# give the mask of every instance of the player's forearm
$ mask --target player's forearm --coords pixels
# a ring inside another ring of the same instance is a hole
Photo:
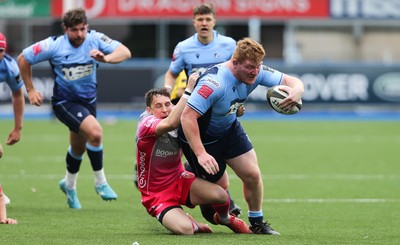
[[[131,53],[130,51],[125,45],[121,44],[111,53],[107,55],[106,56],[107,63],[111,63],[114,64],[119,63],[127,59],[131,58]]]
[[[34,88],[32,80],[32,71],[31,66],[26,60],[23,54],[20,54],[17,61],[18,61],[18,65],[20,70],[20,73],[25,85],[25,87],[28,93],[34,90]]]
[[[297,93],[301,95],[304,93],[304,86],[303,82],[299,79],[293,76],[290,76],[285,74],[285,76],[282,84],[290,87],[296,89]]]
[[[13,93],[13,102],[12,100],[13,105],[14,115],[14,128],[18,130],[22,130],[23,124],[23,115],[25,103],[24,95],[22,89],[19,90]]]
[[[165,75],[164,82],[164,87],[169,89],[170,93],[172,91],[176,81],[177,75],[175,75],[169,70],[168,70]]]

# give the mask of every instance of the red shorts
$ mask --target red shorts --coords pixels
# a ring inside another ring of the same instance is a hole
[[[147,195],[142,193],[142,203],[145,208],[149,214],[158,219],[161,213],[166,209],[174,206],[176,207],[182,205],[184,205],[190,208],[194,208],[194,206],[188,206],[187,201],[191,186],[193,182],[196,178],[194,174],[188,171],[184,171],[174,184],[163,190],[158,192],[151,193]]]

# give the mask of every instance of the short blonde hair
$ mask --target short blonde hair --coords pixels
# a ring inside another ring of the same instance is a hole
[[[248,60],[255,63],[260,63],[264,58],[266,54],[265,50],[260,43],[250,38],[243,38],[237,42],[237,46],[233,54],[232,59],[236,59],[239,63],[243,63],[244,61]]]

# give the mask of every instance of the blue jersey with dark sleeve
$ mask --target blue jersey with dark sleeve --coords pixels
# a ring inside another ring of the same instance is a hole
[[[3,59],[0,62],[0,83],[5,82],[6,82],[12,91],[16,91],[20,89],[23,85],[24,83],[21,78],[19,68],[16,62],[12,57],[7,54],[5,54]]]
[[[187,101],[187,105],[200,114],[199,123],[200,133],[203,141],[209,141],[220,138],[229,130],[236,118],[236,113],[239,107],[243,105],[249,94],[259,85],[270,87],[281,84],[283,77],[283,73],[263,65],[254,84],[247,85],[236,79],[226,65],[226,63],[222,63],[209,68],[199,79],[197,84],[193,92]]]
[[[97,92],[97,86],[96,73],[98,62],[90,56],[90,51],[94,49],[98,49],[106,55],[113,52],[121,43],[111,39],[102,33],[91,30],[89,30],[84,41],[78,48],[71,45],[66,34],[60,36],[47,38],[28,47],[23,50],[23,54],[26,60],[32,65],[43,61],[48,60],[55,76],[55,82],[52,99],[54,104],[61,101],[80,101],[88,103],[92,103],[96,100]]]
[[[230,59],[236,47],[236,41],[228,36],[220,35],[217,31],[213,31],[214,35],[213,41],[205,45],[199,42],[197,33],[186,39],[178,43],[174,50],[173,57],[169,67],[169,70],[174,74],[179,74],[183,69],[188,76],[196,72],[202,74],[207,67],[224,62]]]

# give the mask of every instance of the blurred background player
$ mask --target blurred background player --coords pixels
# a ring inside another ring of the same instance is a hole
[[[187,83],[187,76],[184,70],[182,70],[177,77],[173,88],[171,92],[171,102],[175,105],[177,104],[179,100],[182,96],[186,87]]]
[[[192,173],[184,170],[181,158],[182,154],[177,136],[177,129],[180,124],[180,116],[198,76],[196,73],[189,77],[189,83],[184,95],[174,108],[168,91],[164,88],[157,88],[149,90],[145,96],[147,114],[141,118],[136,134],[136,160],[138,167],[138,187],[142,196],[141,201],[148,213],[154,217],[164,226],[175,234],[190,235],[196,233],[212,233],[209,226],[196,221],[182,209],[181,204],[191,208],[199,204],[212,204],[216,212],[216,216],[221,220],[220,224],[227,226],[236,233],[251,233],[249,228],[241,219],[229,214],[229,206],[225,205],[229,202],[229,196],[223,188],[197,177]]]
[[[93,30],[89,30],[85,10],[78,8],[67,11],[62,18],[62,26],[65,34],[61,36],[51,36],[24,49],[17,59],[28,94],[30,104],[40,106],[44,100],[42,94],[34,88],[32,81],[32,71],[31,66],[43,61],[49,61],[56,77],[53,92],[52,103],[53,111],[56,117],[69,128],[70,145],[66,155],[66,174],[59,184],[60,189],[65,193],[69,208],[80,209],[81,205],[77,195],[76,184],[79,170],[85,150],[88,154],[95,178],[95,190],[103,200],[117,200],[117,195],[107,182],[103,166],[103,147],[102,143],[103,131],[101,126],[96,117],[97,82],[96,71],[99,63],[119,63],[131,57],[131,51],[118,41],[113,40],[104,34]]]
[[[24,94],[22,88],[24,84],[21,78],[19,69],[17,64],[13,58],[10,55],[6,54],[7,42],[6,38],[4,34],[0,32],[0,82],[6,82],[12,92],[12,101],[14,117],[14,126],[11,130],[6,141],[6,145],[12,145],[16,143],[20,140],[23,123],[23,115],[25,104]],[[10,199],[3,193],[3,198],[6,204],[10,204]]]
[[[216,12],[213,4],[209,3],[204,3],[194,7],[193,12],[193,20],[192,20],[196,33],[190,37],[178,43],[174,50],[173,57],[168,70],[165,75],[164,87],[169,89],[171,91],[178,86],[176,83],[182,81],[177,79],[184,70],[187,76],[188,76],[194,73],[201,75],[204,70],[211,65],[217,64],[226,61],[230,59],[236,46],[236,41],[229,37],[219,34],[214,28],[216,24]],[[214,210],[209,210],[210,206],[201,205],[203,215],[208,221],[214,223],[213,218]],[[238,216],[242,213],[240,207],[235,204],[233,199],[231,197],[231,213],[232,213]],[[190,166],[185,164],[186,169],[191,171]],[[181,89],[177,91],[183,91]]]

